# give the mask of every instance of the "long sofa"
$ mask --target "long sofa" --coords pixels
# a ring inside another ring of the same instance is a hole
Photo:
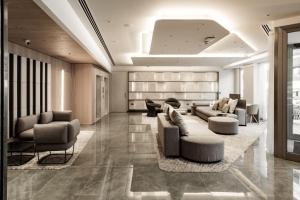
[[[220,110],[213,110],[212,107],[204,106],[194,106],[193,109],[194,109],[193,113],[203,119],[207,121],[208,121],[208,118],[212,117],[216,117],[221,115],[238,119],[239,121],[239,125],[244,126],[248,125],[247,124],[246,102],[246,100],[240,99],[239,99],[236,107],[234,111],[235,112],[231,114],[229,113],[224,113]]]
[[[206,128],[202,129],[196,124],[187,123],[189,132],[188,136],[183,136],[180,132],[180,128],[171,121],[166,113],[159,113],[157,117],[158,125],[158,137],[160,145],[162,152],[165,157],[182,157],[186,159],[198,162],[203,162],[208,163],[213,162],[217,162],[222,160],[224,156],[224,141],[221,139],[215,136],[213,132]]]

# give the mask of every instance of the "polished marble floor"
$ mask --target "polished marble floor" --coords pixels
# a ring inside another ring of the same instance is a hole
[[[84,129],[97,131],[79,156],[72,167],[60,170],[8,170],[8,200],[93,200],[112,199],[121,200],[125,199],[144,200],[179,199],[194,200],[203,199],[207,200],[214,199],[279,199],[300,199],[300,164],[275,158],[265,153],[265,134],[252,146],[245,153],[229,170],[221,173],[173,173],[161,171],[158,167],[150,125],[142,124],[142,114],[135,114],[120,113],[108,115],[95,125],[83,127]]]

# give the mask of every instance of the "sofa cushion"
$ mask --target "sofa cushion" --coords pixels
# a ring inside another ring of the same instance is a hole
[[[232,113],[230,114],[234,113],[234,111],[236,108],[238,101],[238,99],[232,100],[234,99],[229,99],[228,104],[230,108],[229,109],[229,113]]]
[[[229,104],[226,103],[226,105],[225,103],[222,109],[223,114],[224,113],[228,113],[230,107]]]
[[[210,107],[198,107],[197,106],[196,111],[200,112],[209,117],[217,116],[217,115],[221,113],[221,111],[217,110],[212,110],[212,108]]]
[[[53,113],[52,111],[48,111],[48,112],[41,113],[40,116],[40,123],[43,124],[47,124],[53,121]]]
[[[36,143],[39,144],[66,144],[68,141],[68,126],[64,124],[36,124],[34,127],[34,138]]]
[[[33,128],[26,130],[18,134],[20,135],[18,137],[22,140],[26,141],[30,141],[34,140],[34,132]]]
[[[212,109],[213,110],[217,110],[219,105],[219,101],[218,101],[214,103]]]
[[[72,111],[53,111],[53,121],[71,121],[72,119]]]
[[[173,107],[169,105],[167,112],[167,119],[170,120],[171,120],[171,115],[174,110],[174,108]]]
[[[31,116],[27,116],[18,118],[16,126],[16,133],[18,133],[18,134],[34,127],[35,126],[33,125],[38,123],[38,116],[36,115],[29,115]]]
[[[186,125],[181,114],[178,111],[174,110],[173,111],[170,116],[171,119],[173,123],[179,127],[180,134],[184,136],[187,136],[188,134],[189,133]]]
[[[219,105],[218,109],[221,110],[222,110],[223,106],[227,103],[228,103],[229,98],[223,97],[225,98],[223,98],[219,101]]]

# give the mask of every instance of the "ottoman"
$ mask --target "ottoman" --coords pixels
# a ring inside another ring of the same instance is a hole
[[[181,146],[180,150],[181,152],[181,156],[186,159],[193,161],[208,163],[221,161],[224,157],[224,142],[223,140],[216,137],[210,136],[185,136],[181,138],[180,142]]]
[[[231,117],[210,117],[208,120],[208,128],[212,131],[219,134],[229,135],[233,135],[238,134],[238,132],[239,120],[235,119]]]

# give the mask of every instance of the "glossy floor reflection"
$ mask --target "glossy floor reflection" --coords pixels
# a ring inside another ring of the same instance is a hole
[[[61,170],[9,170],[8,175],[8,200],[70,200],[135,199],[139,200],[162,199],[184,199],[188,200],[197,199],[272,199],[300,199],[300,164],[275,158],[265,153],[265,134],[228,170],[221,173],[173,173],[161,171],[158,167],[150,125],[142,124],[142,114],[111,114],[95,125],[83,127],[82,129],[95,130],[96,133],[71,167]]]

